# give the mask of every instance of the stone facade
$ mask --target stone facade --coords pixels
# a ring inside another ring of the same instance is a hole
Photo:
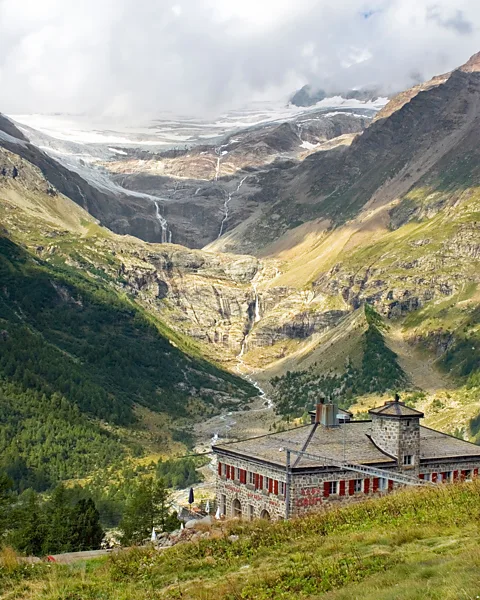
[[[382,495],[411,482],[453,482],[478,476],[480,465],[480,447],[421,426],[419,422],[422,414],[397,401],[371,411],[372,420],[325,426],[320,419],[323,410],[317,410],[317,421],[310,425],[289,431],[213,447],[217,457],[217,477],[216,490],[218,506],[225,517],[283,519],[318,511],[336,505],[358,501],[367,497]],[[291,462],[287,469],[285,449],[291,451]]]
[[[387,454],[396,458],[399,469],[419,471],[420,445],[420,427],[419,418],[398,419],[392,416],[378,416],[372,415],[372,441],[383,451]]]

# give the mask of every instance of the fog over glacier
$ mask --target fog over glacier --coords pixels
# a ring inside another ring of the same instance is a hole
[[[341,0],[185,0],[0,0],[0,110],[9,113],[73,113],[129,117],[141,115],[152,117],[164,111],[192,115],[218,114],[223,110],[239,107],[253,100],[282,100],[305,82],[332,91],[376,84],[388,93],[459,65],[480,49],[480,1],[471,0]]]

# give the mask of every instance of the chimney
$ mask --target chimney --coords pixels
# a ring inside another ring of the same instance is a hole
[[[337,415],[338,409],[336,405],[331,403],[326,404],[322,403],[318,403],[316,406],[315,420],[315,424],[320,424],[326,427],[334,427],[338,426],[338,422]]]

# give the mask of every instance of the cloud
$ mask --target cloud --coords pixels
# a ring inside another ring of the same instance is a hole
[[[480,48],[480,3],[464,0],[440,0],[346,0],[334,3],[327,0],[108,0],[0,0],[0,110],[10,113],[53,112],[108,114],[127,117],[159,114],[163,111],[187,114],[214,114],[259,98],[285,98],[296,88],[307,83],[330,90],[376,84],[392,91],[411,85],[413,79],[426,78],[459,65]]]

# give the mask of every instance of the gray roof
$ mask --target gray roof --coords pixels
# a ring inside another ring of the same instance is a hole
[[[297,455],[292,455],[292,464],[296,469],[309,468],[316,468],[328,466],[328,457],[337,461],[344,461],[344,451],[346,461],[363,465],[396,466],[396,460],[379,449],[370,438],[371,428],[371,421],[351,421],[337,427],[327,428],[321,425],[308,425],[284,432],[271,434],[242,441],[214,445],[214,451],[229,453],[264,462],[284,468],[286,464],[286,448],[297,451],[304,450],[309,453],[327,458],[327,461],[302,457],[297,461]],[[421,459],[444,459],[465,456],[480,459],[480,447],[434,430],[420,426],[420,445]]]
[[[404,403],[399,401],[390,401],[385,403],[382,407],[375,408],[369,410],[369,413],[374,415],[385,416],[403,417],[407,418],[410,417],[423,418],[424,414],[421,412],[409,407]]]

